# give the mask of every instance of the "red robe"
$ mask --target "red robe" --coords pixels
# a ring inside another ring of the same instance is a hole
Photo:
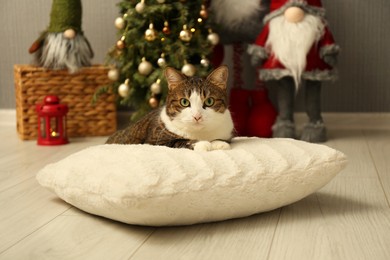
[[[335,62],[335,57],[339,51],[339,47],[335,43],[333,36],[328,27],[325,26],[323,35],[320,40],[314,43],[307,55],[307,61],[306,68],[302,76],[303,79],[316,80],[330,80],[335,78],[336,76],[332,66]],[[264,60],[260,69],[260,79],[265,80],[277,80],[285,76],[292,76],[288,69],[278,60],[272,52],[272,50],[267,50],[265,47],[268,37],[270,28],[269,27],[269,23],[267,23],[257,38],[254,44],[258,50],[256,53],[263,53],[260,58]],[[251,53],[252,55],[256,55],[255,53]]]

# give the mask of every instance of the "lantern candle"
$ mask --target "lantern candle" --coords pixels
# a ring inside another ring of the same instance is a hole
[[[68,143],[66,132],[66,115],[68,111],[68,107],[64,104],[60,104],[58,96],[51,95],[44,97],[44,104],[36,104],[36,110],[38,114],[38,136],[37,145],[59,145]]]

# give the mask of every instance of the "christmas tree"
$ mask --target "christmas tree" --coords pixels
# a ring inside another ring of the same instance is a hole
[[[118,38],[116,44],[109,51],[107,63],[110,67],[109,78],[114,82],[110,87],[118,94],[119,104],[132,107],[136,110],[132,119],[135,120],[150,110],[163,104],[167,93],[167,85],[163,76],[164,68],[170,66],[182,71],[187,76],[205,76],[210,70],[210,56],[214,47],[219,41],[219,36],[212,30],[208,21],[208,15],[207,4],[205,0],[124,0],[119,3],[121,15],[114,21],[118,31]]]

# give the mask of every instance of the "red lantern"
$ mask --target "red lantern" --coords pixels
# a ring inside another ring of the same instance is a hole
[[[68,111],[67,105],[59,104],[59,98],[53,95],[49,95],[44,98],[44,104],[36,104],[36,110],[38,114],[38,136],[37,145],[56,145],[67,144],[68,140],[66,134],[66,115]]]

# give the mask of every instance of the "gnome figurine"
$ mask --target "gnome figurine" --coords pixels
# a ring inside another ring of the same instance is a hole
[[[339,50],[325,20],[325,11],[320,0],[271,0],[269,14],[265,16],[263,29],[254,43],[248,46],[248,52],[251,56],[252,64],[261,64],[259,71],[259,78],[264,81],[275,81],[278,87],[277,92],[278,117],[273,127],[273,137],[297,138],[293,117],[295,96],[301,84],[305,86],[305,108],[310,121],[305,125],[300,139],[310,142],[323,142],[327,140],[326,129],[321,114],[321,81],[336,79],[336,72],[334,67]]]
[[[70,73],[76,72],[80,67],[89,66],[93,57],[93,52],[90,45],[81,28],[82,20],[82,7],[81,0],[53,0],[51,10],[49,27],[41,35],[32,45],[29,50],[30,54],[34,53],[35,64],[50,69],[68,69]]]

